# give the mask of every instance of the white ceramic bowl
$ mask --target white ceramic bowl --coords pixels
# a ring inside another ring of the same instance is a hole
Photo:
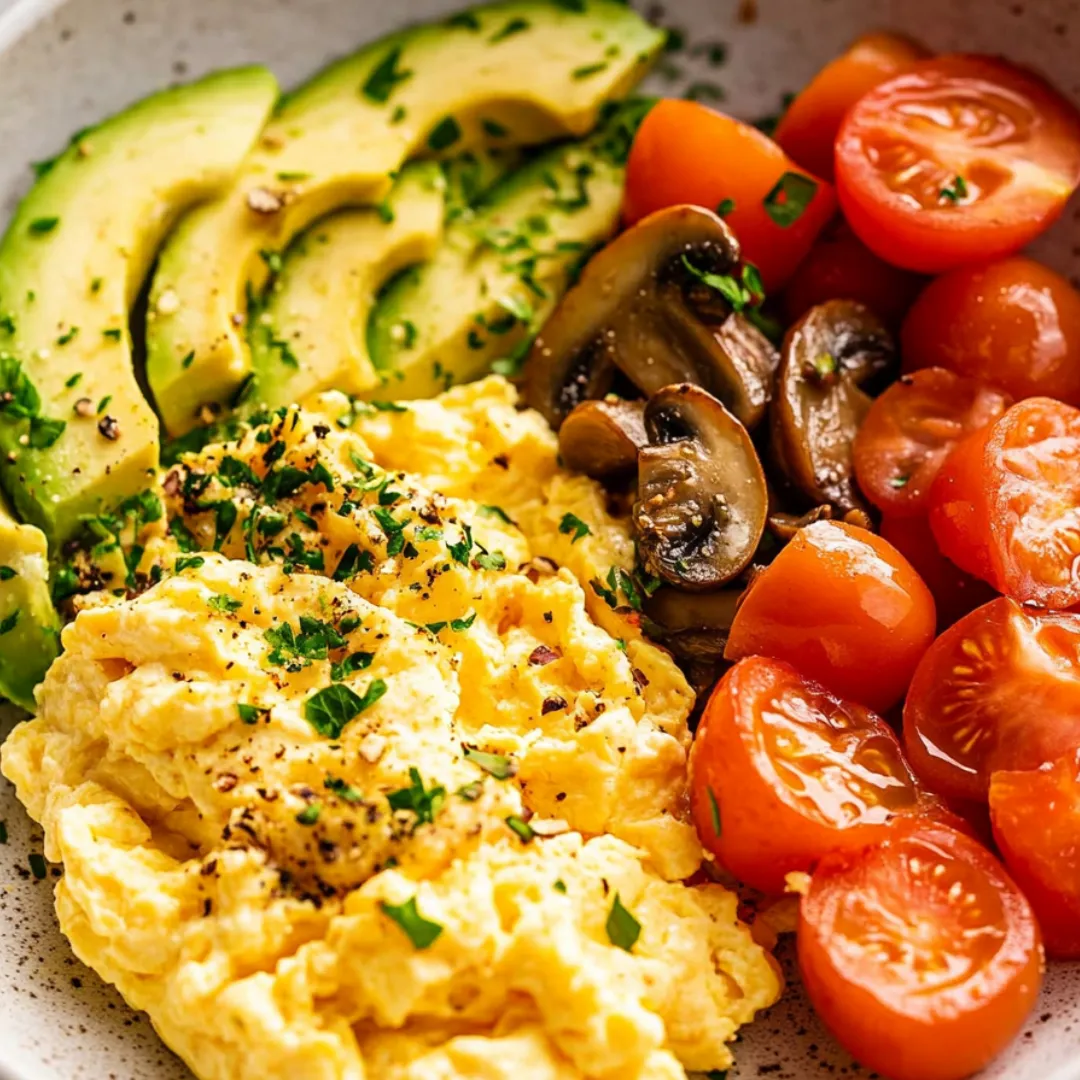
[[[5,219],[30,180],[29,162],[47,157],[63,143],[70,132],[171,81],[198,75],[216,67],[263,60],[288,84],[302,78],[338,54],[409,21],[421,20],[460,6],[460,0],[26,0],[0,2],[0,170],[0,211]],[[753,118],[775,111],[784,92],[795,90],[862,29],[880,26],[906,30],[934,48],[1000,52],[1041,69],[1072,97],[1080,101],[1080,3],[1074,0],[757,0],[669,0],[649,16],[686,31],[690,43],[720,41],[729,45],[729,61],[718,70],[677,58],[686,76],[682,83],[654,79],[654,89],[679,94],[688,79],[718,81],[727,91],[726,109]],[[6,782],[0,781],[0,821],[6,821],[9,842],[0,848],[0,1079],[14,1080],[180,1080],[191,1075],[159,1042],[147,1021],[75,959],[54,924],[51,876],[39,882],[29,871],[28,855],[42,850],[40,831],[31,827]],[[773,1080],[864,1075],[835,1047],[793,985],[781,1003],[746,1030],[732,1077],[768,1076]],[[1039,1005],[1019,1040],[985,1075],[985,1080],[1078,1080],[1080,1076],[1080,965],[1053,967]],[[1040,254],[1060,269],[1080,275],[1080,214],[1073,208],[1040,245]],[[0,736],[16,718],[0,719]]]

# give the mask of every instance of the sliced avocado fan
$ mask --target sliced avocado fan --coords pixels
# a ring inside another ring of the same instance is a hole
[[[159,424],[134,379],[128,330],[129,312],[162,238],[184,209],[225,189],[263,125],[277,95],[276,81],[265,68],[253,67],[222,72],[151,96],[91,130],[79,134],[58,158],[39,167],[39,179],[19,207],[0,244],[0,479],[24,519],[40,526],[54,545],[69,538],[87,515],[144,487],[158,464]]]
[[[34,709],[33,691],[59,652],[59,620],[51,602],[48,581],[47,543],[43,533],[34,526],[19,524],[4,500],[0,497],[0,696],[30,711]]]
[[[493,370],[508,375],[515,375],[535,335],[590,254],[616,231],[623,196],[626,158],[633,135],[652,102],[638,101],[615,107],[590,139],[562,144],[542,154],[495,187],[473,212],[450,226],[433,260],[403,273],[389,285],[377,303],[368,328],[368,349],[381,380],[378,386],[360,396],[373,400],[428,397]]]
[[[149,301],[147,377],[168,433],[178,436],[200,423],[206,405],[223,405],[232,400],[250,371],[251,361],[242,330],[249,297],[262,290],[268,278],[267,253],[281,253],[294,237],[319,218],[344,207],[379,204],[392,185],[391,175],[410,157],[484,147],[532,144],[592,130],[603,103],[624,96],[647,70],[665,38],[619,0],[503,0],[433,24],[401,31],[335,64],[284,100],[227,196],[190,214],[163,249]]]
[[[457,220],[466,215],[477,198],[520,160],[514,150],[468,152],[442,162],[418,162],[405,168],[385,201],[377,208],[341,211],[317,223],[290,246],[281,261],[249,336],[254,382],[244,401],[248,406],[273,408],[302,401],[311,394],[333,388],[355,396],[378,385],[379,378],[368,354],[366,327],[377,295],[385,283],[406,267],[432,259],[442,236],[444,220]]]

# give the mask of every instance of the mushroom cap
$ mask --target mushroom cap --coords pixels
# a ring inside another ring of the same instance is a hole
[[[557,430],[580,401],[600,396],[610,387],[614,371],[619,369],[645,396],[677,381],[699,384],[725,402],[747,425],[754,426],[764,414],[779,356],[767,339],[741,315],[737,315],[720,292],[703,281],[702,274],[728,276],[739,269],[741,252],[733,233],[716,214],[702,207],[672,206],[643,219],[596,254],[586,266],[577,284],[564,296],[534,342],[526,367],[525,397]]]
[[[679,384],[660,389],[650,400],[645,411],[645,424],[650,442],[638,455],[638,499],[633,509],[639,549],[646,570],[671,586],[696,592],[718,588],[739,574],[751,559],[764,531],[768,509],[766,481],[757,454],[745,428],[718,400],[697,385]]]
[[[559,431],[560,454],[566,466],[596,479],[604,479],[632,474],[637,468],[638,450],[648,443],[644,422],[645,403],[639,400],[629,401],[610,397],[582,402],[567,417]]]
[[[832,300],[811,309],[786,333],[775,397],[771,407],[771,447],[775,461],[807,506],[828,504],[841,516],[866,507],[855,485],[851,445],[872,401],[862,388],[896,365],[897,355],[894,340],[884,324],[865,306],[850,300]]]

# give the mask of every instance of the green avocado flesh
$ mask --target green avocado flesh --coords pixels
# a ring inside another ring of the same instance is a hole
[[[308,395],[333,388],[356,396],[378,385],[379,377],[367,352],[366,328],[378,292],[387,281],[405,268],[432,259],[443,235],[444,220],[460,220],[483,191],[507,173],[518,159],[514,151],[492,151],[466,154],[443,162],[419,162],[405,168],[380,208],[343,211],[322,220],[301,236],[286,252],[249,337],[255,383],[244,399],[247,405],[272,408],[304,400]]]
[[[381,203],[402,163],[416,156],[454,154],[470,149],[536,144],[565,135],[581,136],[593,128],[604,103],[624,96],[645,73],[665,38],[619,0],[582,0],[573,4],[536,0],[504,0],[433,24],[402,31],[343,59],[284,100],[226,196],[189,214],[165,245],[151,290],[147,348],[147,377],[167,432],[180,435],[198,424],[207,407],[229,403],[249,373],[252,360],[242,331],[249,298],[263,289],[268,279],[267,253],[281,253],[300,232],[335,209]]]
[[[146,486],[158,464],[159,434],[157,418],[139,390],[133,370],[128,325],[129,312],[163,237],[184,209],[225,189],[264,123],[278,92],[274,77],[262,67],[226,71],[152,96],[80,136],[54,161],[39,167],[40,177],[17,210],[0,245],[0,427],[0,478],[22,518],[39,526],[55,546],[75,533],[84,517]]]
[[[59,637],[59,620],[51,602],[48,584],[47,542],[43,533],[34,526],[18,524],[6,503],[0,500],[0,695],[31,711],[34,707],[33,691],[58,653]]]
[[[634,101],[617,109],[593,136],[579,143],[566,143],[545,152],[492,190],[472,214],[451,224],[433,260],[400,275],[381,296],[368,327],[368,348],[381,382],[362,396],[372,400],[431,397],[454,384],[472,380],[491,369],[515,375],[535,334],[573,280],[578,268],[617,228],[624,187],[625,159],[632,136],[649,104]]]

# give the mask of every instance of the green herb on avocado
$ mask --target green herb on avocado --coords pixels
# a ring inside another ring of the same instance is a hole
[[[376,65],[361,88],[362,94],[370,100],[379,104],[385,104],[397,86],[411,77],[413,73],[411,70],[397,68],[402,52],[402,46],[396,46]]]
[[[455,144],[461,137],[462,132],[459,123],[451,116],[447,116],[438,122],[428,135],[427,144],[432,151],[439,152],[444,150]]]
[[[529,21],[520,17],[516,17],[509,20],[489,38],[490,43],[497,43],[505,40],[510,37],[529,29],[530,25]]]
[[[60,218],[56,216],[48,216],[34,219],[28,224],[28,230],[31,234],[38,235],[44,235],[50,233],[56,229],[60,222]]]

